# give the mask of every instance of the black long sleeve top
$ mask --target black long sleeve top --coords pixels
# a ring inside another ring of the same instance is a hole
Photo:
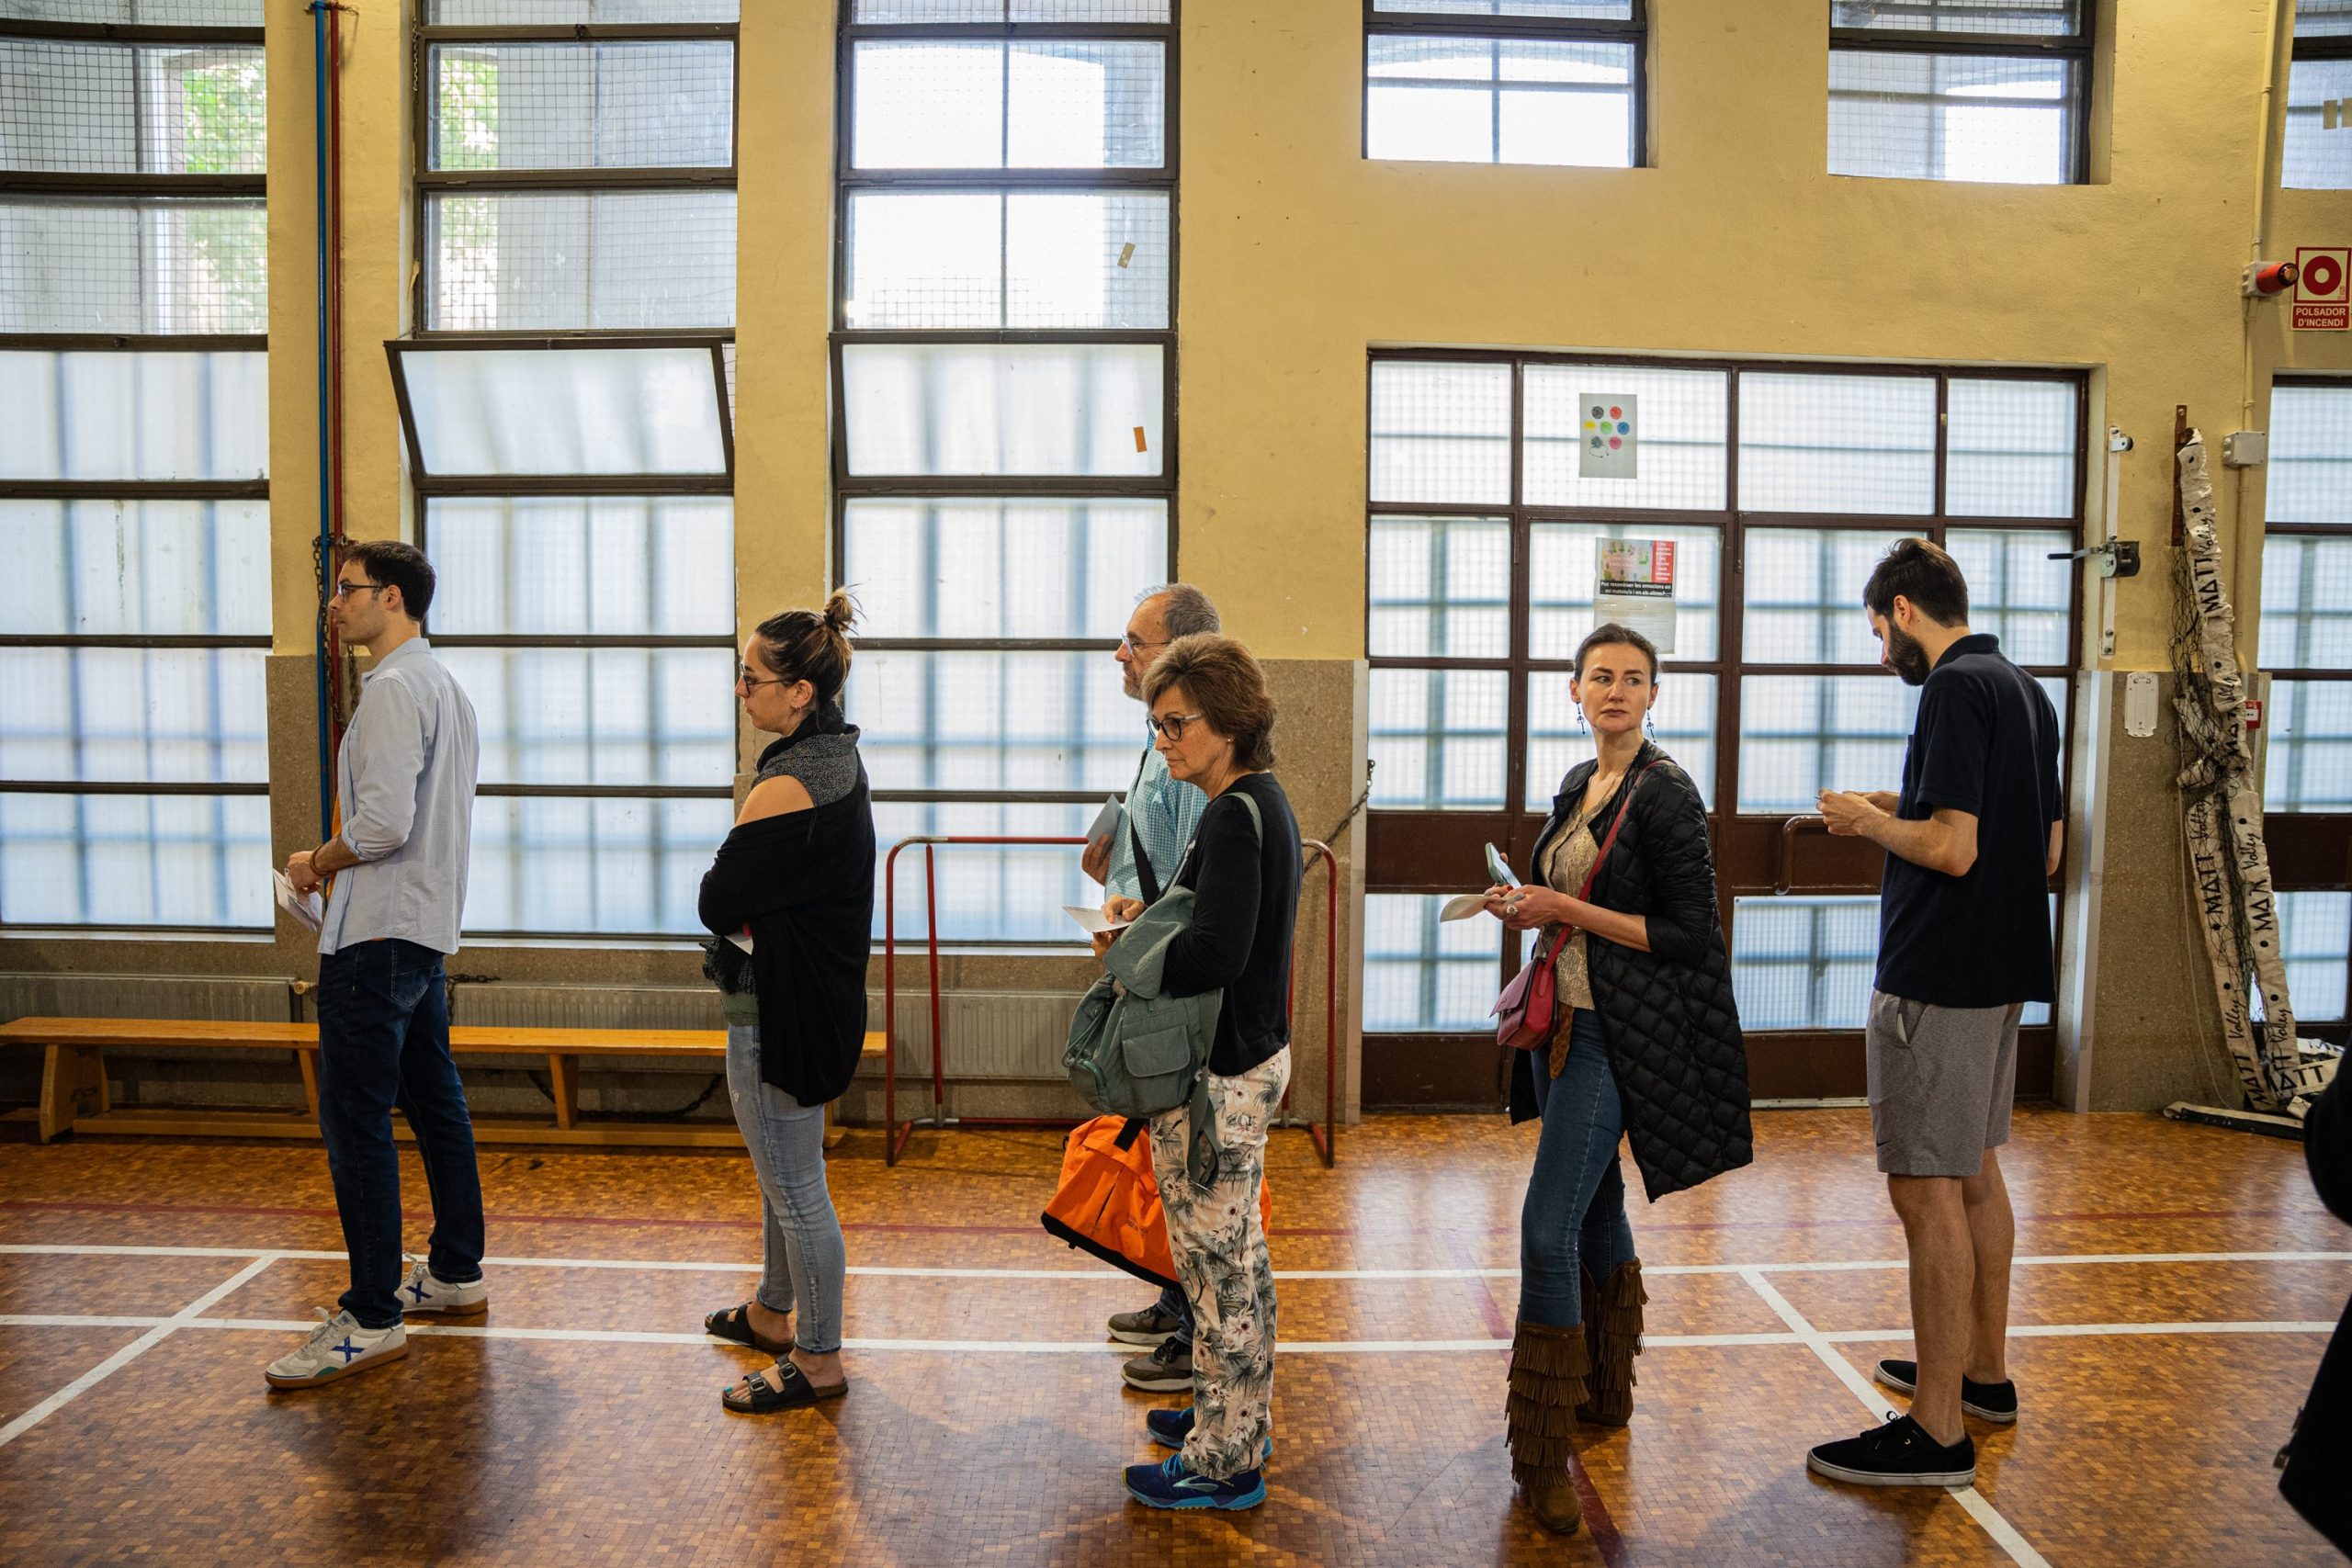
[[[1220,1077],[1236,1076],[1260,1066],[1289,1044],[1288,1002],[1295,920],[1301,888],[1302,846],[1296,819],[1283,788],[1271,773],[1259,772],[1237,780],[1207,806],[1171,884],[1193,889],[1196,899],[1192,928],[1170,942],[1162,980],[1167,995],[1191,996],[1223,987],[1225,995],[1208,1068]],[[1246,792],[1258,807],[1263,833],[1254,832],[1248,810],[1235,792]]]

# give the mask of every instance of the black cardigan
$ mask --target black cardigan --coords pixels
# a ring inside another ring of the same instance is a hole
[[[2293,1506],[2340,1550],[2352,1556],[2352,1495],[2345,1483],[2352,1474],[2352,1306],[2348,1306],[2324,1356],[2299,1419],[2280,1490]],[[2306,1158],[2312,1183],[2335,1215],[2352,1224],[2352,1091],[2341,1073],[2309,1110],[2305,1123]]]
[[[698,914],[705,927],[721,937],[749,928],[754,942],[751,961],[759,1003],[762,1077],[806,1107],[826,1103],[844,1093],[857,1067],[864,1043],[876,846],[868,784],[861,762],[851,792],[825,806],[735,826],[701,884]]]
[[[1704,806],[1693,783],[1653,743],[1645,742],[1627,777],[1639,782],[1616,841],[1594,878],[1592,902],[1605,908],[1646,917],[1651,950],[1645,953],[1587,932],[1587,973],[1620,1094],[1630,1144],[1651,1201],[1749,1163],[1753,1157],[1747,1062],[1718,910]],[[1561,785],[1530,864],[1541,865],[1549,842],[1569,821],[1598,764],[1597,759],[1570,771]],[[1516,1052],[1510,1111],[1515,1123],[1537,1116],[1532,1074],[1544,1051]],[[1604,839],[1627,787],[1623,784],[1590,821],[1595,841]]]
[[[1170,880],[1195,892],[1192,926],[1170,942],[1162,972],[1165,994],[1188,997],[1221,988],[1225,992],[1208,1070],[1220,1077],[1237,1077],[1268,1061],[1290,1043],[1289,990],[1303,856],[1298,825],[1284,792],[1270,772],[1240,777],[1205,808],[1196,828],[1194,844]],[[1255,830],[1235,792],[1246,792],[1259,807],[1259,830]]]

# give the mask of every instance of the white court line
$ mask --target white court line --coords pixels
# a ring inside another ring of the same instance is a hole
[[[1,1448],[120,1369],[247,1282],[275,1261],[275,1254],[263,1254],[230,1278],[203,1294],[173,1316],[153,1325],[138,1338],[4,1427],[0,1426]]]
[[[1830,1337],[1815,1327],[1758,1270],[1751,1269],[1741,1273],[1744,1280],[1876,1418],[1883,1415],[1888,1406],[1873,1387],[1836,1348]],[[2020,1568],[2051,1568],[2045,1558],[1971,1484],[1949,1489],[1949,1494]]]
[[[2042,1255],[2014,1258],[2014,1267],[2225,1263],[2352,1262],[2352,1251],[2305,1250]],[[0,1255],[263,1258],[316,1261],[343,1261],[346,1255],[340,1251],[134,1245],[0,1244]],[[759,1272],[756,1261],[694,1260],[649,1260],[548,1257],[489,1257],[485,1267],[571,1269],[656,1272],[743,1274]],[[1646,1276],[1896,1271],[1907,1269],[1905,1258],[1849,1260],[1644,1265]],[[1016,1269],[850,1266],[847,1274],[866,1277],[1099,1280],[1133,1279],[1113,1269]],[[1276,1280],[1452,1280],[1518,1278],[1520,1269],[1501,1267],[1439,1269],[1276,1269]]]

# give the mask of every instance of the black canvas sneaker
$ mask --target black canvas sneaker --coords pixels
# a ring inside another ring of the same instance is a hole
[[[1987,1383],[1963,1378],[1961,1402],[1963,1412],[1997,1424],[2011,1424],[2018,1418],[2018,1400],[2014,1380]],[[1908,1394],[1916,1392],[1917,1370],[1916,1361],[1888,1359],[1878,1361],[1874,1373],[1877,1382]]]
[[[1955,1487],[1972,1484],[1976,1474],[1973,1441],[1964,1434],[1957,1444],[1947,1447],[1937,1443],[1911,1416],[1891,1415],[1885,1425],[1849,1439],[1817,1446],[1808,1454],[1807,1469],[1835,1480],[1866,1485]]]

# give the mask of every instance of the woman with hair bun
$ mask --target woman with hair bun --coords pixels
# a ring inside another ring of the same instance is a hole
[[[822,1138],[825,1106],[847,1090],[862,1052],[876,844],[868,785],[858,750],[859,730],[844,720],[841,696],[852,660],[853,601],[837,590],[820,610],[788,609],[760,624],[744,641],[735,690],[751,727],[780,737],[761,753],[753,784],[700,888],[699,917],[712,933],[704,969],[721,992],[728,1028],[727,1088],[761,1188],[765,1251],[762,1283],[752,1300],[707,1314],[706,1332],[775,1355],[775,1362],[723,1391],[728,1410],[760,1414],[819,1403],[848,1391],[840,1354],[845,1258],[842,1230],[827,1188]]]

